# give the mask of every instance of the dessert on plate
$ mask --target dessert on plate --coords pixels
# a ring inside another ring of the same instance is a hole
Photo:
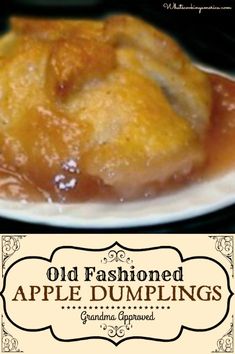
[[[156,195],[162,191],[169,191],[176,186],[186,184],[194,176],[198,176],[210,159],[211,153],[209,133],[213,130],[214,115],[221,109],[229,111],[222,103],[227,86],[231,85],[229,108],[234,100],[234,85],[198,69],[184,51],[171,37],[140,19],[125,15],[119,15],[100,20],[56,20],[21,18],[11,18],[11,30],[0,39],[0,198],[23,200],[43,200],[59,202],[67,202],[92,199],[107,199],[126,200]],[[215,108],[219,101],[222,108]]]

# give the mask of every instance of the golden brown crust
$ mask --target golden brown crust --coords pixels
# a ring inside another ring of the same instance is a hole
[[[171,67],[176,70],[180,70],[187,61],[187,58],[181,49],[171,37],[140,19],[125,15],[120,15],[116,16],[113,16],[107,19],[104,24],[104,30],[107,37],[115,46],[130,46],[145,51],[154,56],[155,60],[164,62],[162,63],[167,66]]]
[[[53,43],[48,64],[46,81],[49,86],[56,95],[62,98],[68,96],[74,89],[79,88],[87,81],[93,77],[100,78],[104,77],[115,65],[115,55],[112,47],[105,43],[87,39],[78,38],[68,41],[65,39],[59,39]]]
[[[63,165],[72,159],[77,166],[72,175],[74,182],[72,189],[77,190],[81,179],[89,181],[89,186],[94,179],[112,188],[122,197],[131,197],[137,195],[150,183],[157,182],[163,184],[175,174],[186,175],[193,167],[201,165],[205,158],[202,141],[209,122],[211,93],[207,77],[192,65],[189,59],[180,48],[170,37],[141,20],[124,15],[111,17],[101,21],[83,20],[79,21],[23,19],[14,17],[11,21],[12,31],[0,40],[0,123],[5,165],[25,176],[39,187],[48,191],[52,188],[58,190],[57,179],[68,177]]]
[[[188,57],[182,50],[178,44],[167,35],[141,20],[128,16],[113,16],[105,22],[105,31],[107,36],[117,47],[117,53],[119,64],[133,70],[133,69],[155,81],[164,91],[177,113],[188,119],[193,126],[199,133],[203,133],[208,128],[211,105],[211,98],[210,85],[206,76],[194,67]]]
[[[32,18],[13,17],[10,22],[12,30],[16,33],[20,35],[26,35],[31,36],[40,40],[55,40],[59,38],[73,38],[77,36],[81,38],[103,38],[103,22],[99,21],[83,20],[78,21],[76,20],[55,20]]]

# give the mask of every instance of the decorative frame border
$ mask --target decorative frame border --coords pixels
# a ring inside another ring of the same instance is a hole
[[[13,236],[6,235],[2,235],[1,239],[1,243],[2,263],[2,277],[4,277],[4,273],[6,269],[6,263],[9,259],[11,257],[18,251],[19,251],[21,246],[20,244],[20,240],[27,236],[25,235],[11,235]]]
[[[234,236],[232,235],[221,235],[217,236],[213,235],[214,236],[208,236],[212,239],[215,240],[215,247],[216,251],[220,252],[223,257],[230,263],[230,267],[232,274],[232,278],[234,278]],[[217,348],[211,353],[234,353],[234,317],[232,314],[232,317],[229,330],[220,338],[218,339],[217,344]]]
[[[83,247],[69,246],[61,246],[54,249],[51,254],[49,258],[37,256],[32,256],[24,257],[16,261],[10,265],[6,272],[4,276],[3,288],[0,294],[3,300],[4,313],[8,320],[16,327],[21,330],[28,332],[38,332],[46,330],[49,330],[53,338],[61,342],[76,342],[91,339],[102,339],[108,341],[117,346],[125,341],[133,339],[142,339],[161,342],[172,342],[178,340],[181,336],[184,330],[188,330],[194,332],[204,332],[215,329],[223,323],[227,317],[229,313],[230,309],[230,305],[231,299],[234,294],[231,289],[230,284],[230,278],[226,268],[219,262],[217,260],[207,256],[195,256],[184,258],[181,252],[177,247],[171,246],[160,246],[145,248],[141,248],[135,249],[126,247],[122,245],[117,241],[110,245],[110,246],[98,249],[87,248]],[[217,264],[224,272],[226,276],[227,280],[227,287],[230,294],[227,300],[227,307],[226,312],[224,316],[218,323],[213,326],[209,328],[203,329],[194,329],[183,325],[182,324],[178,334],[174,338],[166,339],[150,337],[140,336],[132,336],[120,339],[117,343],[111,338],[100,336],[91,336],[79,338],[72,338],[66,339],[60,338],[55,334],[51,325],[37,329],[30,330],[26,328],[22,327],[13,322],[7,312],[6,306],[6,302],[5,298],[3,294],[6,286],[6,278],[8,273],[14,265],[21,261],[26,260],[35,259],[42,260],[51,263],[56,252],[62,249],[71,249],[76,250],[93,252],[97,253],[103,251],[107,251],[111,250],[116,247],[120,247],[119,248],[125,251],[136,252],[150,251],[160,249],[171,249],[177,252],[180,258],[182,263],[190,260],[197,259],[204,259],[209,260]]]
[[[130,264],[134,263],[133,262],[133,261],[130,257],[126,255],[126,252],[122,249],[118,250],[112,249],[108,252],[107,256],[102,258],[101,263],[105,264],[114,262],[118,263],[119,262]]]
[[[230,264],[230,268],[232,272],[232,276],[234,279],[234,236],[232,235],[224,235],[215,236],[209,236],[209,238],[211,238],[215,240],[215,248],[219,253],[220,251],[221,255],[225,257]]]
[[[20,250],[21,246],[20,241],[27,235],[1,235],[1,253],[2,277],[3,279],[6,268],[6,264],[9,259],[17,252]],[[5,324],[4,315],[1,315],[1,352],[4,353],[14,353],[19,352],[17,353],[22,353],[24,352],[19,349],[19,344],[17,339],[7,330]]]
[[[101,263],[118,262],[124,262],[130,264],[134,261],[127,256],[124,250],[131,251],[142,251],[153,250],[161,248],[171,248],[177,250],[182,260],[183,261],[195,258],[204,258],[213,260],[223,268],[226,274],[230,296],[228,302],[234,294],[231,290],[229,280],[229,276],[225,268],[218,262],[212,258],[208,257],[190,257],[184,259],[181,252],[176,247],[168,246],[163,246],[140,249],[134,249],[125,247],[115,241],[111,246],[101,249],[90,249],[78,247],[66,246],[62,246],[57,248],[52,252],[50,260],[52,260],[54,254],[58,249],[65,248],[71,248],[96,252],[99,251],[109,250],[108,255],[101,259]],[[27,235],[2,235],[1,240],[2,264],[2,276],[4,279],[4,288],[5,286],[5,275],[13,265],[20,260],[15,261],[6,271],[6,262],[21,248],[20,241]],[[232,277],[234,278],[234,235],[216,236],[208,236],[216,241],[215,248],[219,253],[227,259],[230,264],[230,268],[232,272]],[[9,333],[5,326],[4,316],[1,314],[1,352],[16,353],[24,353],[19,349],[18,340]],[[229,329],[217,342],[217,348],[211,353],[234,353],[234,317],[233,314]],[[64,340],[57,338],[53,332],[52,328],[50,328],[52,336],[56,339],[63,342],[71,342],[89,339],[101,338],[110,341],[117,346],[122,342],[131,339],[137,338],[137,337],[131,337],[125,338],[116,343],[112,340],[104,337],[91,337],[68,340]],[[209,330],[195,330],[182,326],[178,336],[171,340],[160,340],[146,337],[138,337],[138,338],[166,342],[176,341],[181,335],[184,329],[187,329],[196,332],[202,332]],[[104,324],[104,330],[111,330],[113,337],[118,336],[119,331],[126,330],[121,327],[108,329],[107,325]],[[217,327],[225,320],[229,312],[229,306],[228,306],[226,315],[217,325],[210,329]],[[6,316],[9,321],[18,328],[31,332],[31,330],[21,328],[11,321],[6,312]],[[121,249],[117,251],[112,248],[118,245]],[[22,260],[26,258],[40,258],[45,259],[42,257],[24,257]],[[3,296],[4,306],[5,311],[5,300]],[[46,328],[36,330],[37,332]],[[2,296],[3,289],[0,295]]]
[[[6,329],[3,314],[1,317],[1,352],[4,353],[24,353],[19,348],[18,340],[10,334],[8,330]]]
[[[234,316],[232,316],[232,318],[229,330],[217,341],[217,348],[211,353],[234,353]]]

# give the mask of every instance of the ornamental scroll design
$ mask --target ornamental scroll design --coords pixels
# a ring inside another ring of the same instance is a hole
[[[18,346],[18,340],[10,334],[8,330],[6,329],[4,320],[2,314],[1,319],[1,352],[3,353],[7,352],[8,353],[14,353],[19,352],[17,353],[22,353]]]
[[[211,353],[234,353],[234,318],[232,315],[232,320],[230,326],[230,328],[227,333],[224,334],[217,342],[217,348]]]
[[[104,323],[99,327],[105,331],[107,331],[107,335],[111,338],[116,338],[114,337],[123,338],[125,335],[127,330],[128,332],[132,327],[133,326],[128,324],[126,325],[118,326],[114,326],[108,325]]]
[[[125,251],[121,249],[119,250],[111,249],[108,253],[106,257],[104,257],[101,261],[101,263],[105,264],[109,263],[114,262],[118,263],[119,262],[130,264],[134,263],[133,262],[133,260],[128,256],[127,256]]]
[[[20,248],[20,240],[27,236],[20,235],[22,236],[11,235],[13,236],[5,235],[3,235],[1,240],[2,244],[2,278],[4,275],[4,273],[6,269],[6,264],[10,257],[12,257]]]
[[[230,268],[232,272],[232,277],[234,277],[234,236],[230,236],[208,236],[211,238],[215,240],[215,248],[219,253],[220,251],[221,255],[225,257],[230,264]]]

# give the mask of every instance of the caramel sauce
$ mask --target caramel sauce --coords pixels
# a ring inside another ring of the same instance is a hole
[[[208,158],[207,164],[203,173],[204,178],[212,177],[224,173],[229,170],[235,168],[235,82],[220,76],[213,74],[209,75],[213,90],[213,103],[211,119],[211,124],[206,141],[206,147]]]
[[[160,185],[152,185],[144,191],[140,191],[140,197],[152,197],[158,194],[171,192],[177,188],[182,188],[192,183],[198,183],[198,181],[210,179],[227,172],[232,169],[235,169],[235,82],[221,76],[214,74],[208,74],[210,80],[212,85],[213,95],[213,102],[211,118],[211,124],[205,140],[205,148],[207,156],[207,160],[204,166],[198,171],[193,171],[187,176],[174,178],[166,184]],[[64,173],[63,181],[58,179],[57,183],[62,183],[63,188],[59,188],[55,181],[50,182],[50,188],[43,188],[44,183],[42,182],[40,187],[36,185],[25,176],[6,168],[0,167],[0,198],[5,199],[18,200],[24,202],[33,201],[62,202],[74,202],[92,199],[109,200],[121,200],[110,187],[106,186],[99,180],[92,177],[80,175],[76,184],[76,188],[66,188],[66,183],[73,183],[73,173],[69,170]],[[47,181],[44,185],[49,185]]]

